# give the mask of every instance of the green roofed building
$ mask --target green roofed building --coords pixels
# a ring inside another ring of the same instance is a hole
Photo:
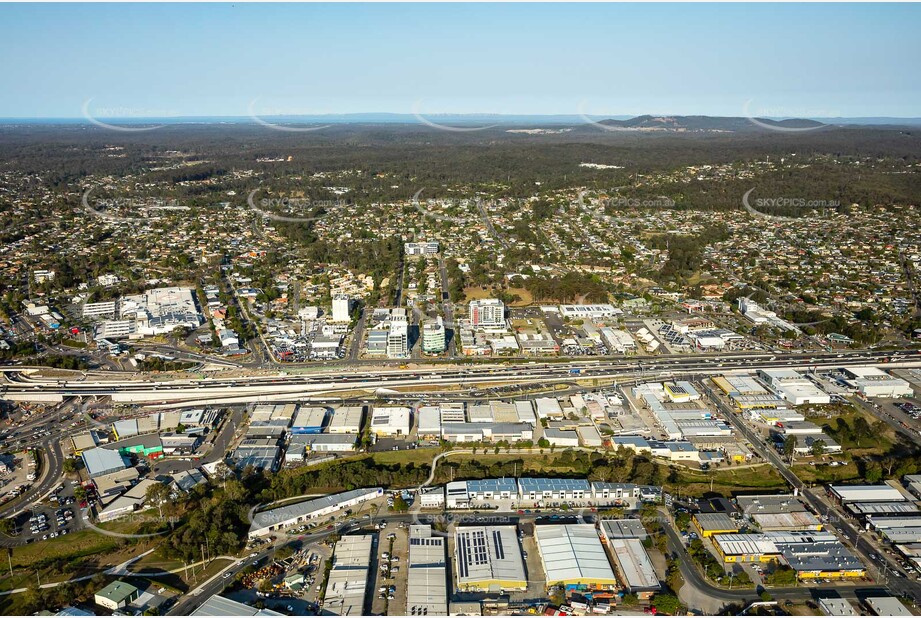
[[[122,581],[118,580],[111,583],[96,593],[94,597],[95,603],[100,606],[113,611],[123,608],[135,600],[140,596],[140,591],[134,586]]]

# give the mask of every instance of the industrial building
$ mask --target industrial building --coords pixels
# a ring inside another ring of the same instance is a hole
[[[351,433],[355,434],[359,433],[362,425],[364,414],[364,406],[342,406],[334,409],[327,427],[327,432],[331,434]]]
[[[341,538],[335,545],[331,569],[328,575],[324,603],[324,612],[344,616],[358,616],[365,615],[365,599],[370,570],[373,535],[349,535]]]
[[[873,614],[877,616],[913,616],[914,614],[900,601],[896,598],[891,596],[879,596],[875,597],[868,597],[863,599],[864,604],[868,607]]]
[[[725,563],[782,561],[793,568],[799,579],[805,580],[828,579],[851,579],[865,576],[865,568],[862,562],[847,549],[831,532],[789,531],[787,532],[768,532],[761,534],[722,534],[713,537],[714,546]]]
[[[432,488],[424,488],[420,489],[417,496],[419,500],[421,508],[441,508],[445,506],[445,487],[434,487]]]
[[[637,539],[642,541],[648,537],[648,533],[641,521],[637,519],[606,519],[601,521],[601,533],[604,538],[609,539]]]
[[[216,617],[239,616],[247,617],[260,616],[284,616],[284,614],[267,609],[259,609],[230,599],[220,595],[214,595],[207,599],[199,608],[192,612],[191,616]]]
[[[411,428],[411,409],[407,407],[375,407],[372,411],[370,429],[373,434],[380,436],[405,436],[409,435]]]
[[[564,586],[568,592],[577,591],[585,595],[603,591],[613,591],[617,585],[617,580],[595,527],[590,524],[563,524],[559,525],[536,525],[534,534],[546,578],[547,587],[559,585]]]
[[[824,615],[840,617],[859,616],[859,614],[847,599],[837,597],[826,597],[818,599],[818,605]]]
[[[98,440],[94,431],[88,431],[71,437],[72,442],[73,452],[75,456],[80,456],[83,451],[95,448],[98,444]]]
[[[793,405],[814,404],[830,404],[830,396],[819,388],[810,380],[798,372],[791,369],[781,368],[779,369],[766,369],[758,371],[759,377],[780,397]]]
[[[110,521],[131,513],[143,506],[146,501],[146,496],[149,489],[157,484],[157,481],[152,479],[143,479],[124,493],[105,505],[105,508],[99,508],[97,514],[98,521],[103,522]]]
[[[861,502],[899,502],[906,501],[907,497],[894,487],[886,484],[879,485],[828,485],[829,494],[837,501],[842,504]]]
[[[140,592],[138,588],[126,582],[116,580],[95,593],[94,598],[94,602],[98,605],[112,611],[116,611],[124,608],[129,604],[139,598]]]
[[[81,457],[88,475],[91,479],[100,476],[123,470],[129,466],[129,462],[125,456],[116,450],[105,449],[96,447],[82,452]]]
[[[439,439],[442,434],[441,409],[436,405],[427,405],[425,406],[420,406],[417,411],[417,436],[421,439]]]
[[[658,502],[662,500],[662,487],[624,483],[590,482],[584,479],[546,478],[522,477],[518,479],[500,478],[450,482],[445,487],[445,504],[447,508],[465,508],[476,500],[514,499],[537,503],[544,500],[575,501],[588,501],[601,505],[629,499],[641,501]]]
[[[866,366],[867,367],[846,367],[842,369],[846,377],[844,382],[866,397],[887,397],[891,398],[910,397],[914,394],[911,385],[905,380],[894,377],[879,368]]]
[[[295,416],[291,425],[291,433],[296,434],[316,434],[321,433],[327,416],[327,409],[322,407],[300,407]]]
[[[518,493],[518,486],[515,479],[511,478],[495,478],[491,479],[481,479],[466,481],[466,490],[469,500],[475,500],[509,499],[516,497]]]
[[[251,539],[270,535],[274,531],[283,529],[298,524],[302,524],[310,520],[319,518],[382,496],[384,491],[381,487],[359,489],[321,497],[303,502],[281,506],[276,508],[254,514],[249,533]]]
[[[512,443],[533,438],[533,429],[531,425],[524,423],[455,423],[443,425],[441,429],[441,437],[448,442],[461,443],[484,442],[493,442],[504,440]],[[429,434],[423,431],[420,417],[419,437],[423,437]]]
[[[441,536],[432,536],[432,528],[427,525],[411,525],[409,532],[409,540],[407,606],[406,611],[408,616],[440,616],[448,614],[448,589],[446,555],[446,539]]]
[[[256,469],[275,471],[280,467],[281,449],[277,439],[271,438],[247,438],[241,441],[229,458],[238,469],[242,470],[250,466]]]
[[[554,420],[563,418],[563,412],[558,400],[556,398],[548,397],[544,397],[542,398],[536,398],[534,402],[537,411],[537,415],[540,420],[547,419]]]
[[[527,578],[515,525],[495,526],[458,527],[455,531],[455,559],[457,582],[457,588],[464,592],[472,591],[491,592],[518,590],[522,591],[527,589]]]
[[[292,436],[285,455],[287,461],[297,461],[303,458],[306,452],[351,452],[356,448],[357,434],[320,434],[296,434]]]
[[[692,521],[702,537],[705,538],[718,535],[737,533],[741,527],[735,520],[725,513],[695,513],[692,517]]]
[[[608,538],[608,544],[616,564],[617,570],[621,577],[624,587],[630,592],[637,595],[641,599],[646,599],[662,588],[652,563],[641,540],[634,538]]]
[[[573,430],[563,430],[555,428],[546,428],[543,433],[543,438],[550,444],[559,447],[575,447],[579,446],[579,434]]]
[[[563,501],[580,500],[592,497],[591,485],[589,481],[582,479],[548,478],[519,478],[518,483],[520,494],[524,499],[533,501],[542,500],[559,500]]]
[[[792,495],[765,495],[763,496],[738,496],[737,501],[740,508],[747,517],[763,531],[802,530],[820,531],[824,527],[815,515],[808,511],[804,504]]]

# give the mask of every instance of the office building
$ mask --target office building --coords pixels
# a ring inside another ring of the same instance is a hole
[[[437,354],[445,351],[446,345],[446,335],[443,320],[439,315],[434,322],[430,322],[423,325],[422,336],[422,344],[423,352],[429,354]]]
[[[351,321],[351,300],[348,295],[338,294],[332,298],[332,322],[346,323]]]
[[[408,355],[408,326],[406,322],[396,322],[391,322],[387,337],[386,347],[386,353],[389,358],[406,358]]]

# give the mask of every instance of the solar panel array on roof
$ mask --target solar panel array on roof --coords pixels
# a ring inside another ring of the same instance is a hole
[[[592,489],[588,480],[580,479],[550,478],[521,478],[518,480],[523,494],[527,494],[531,492],[542,492],[547,491],[556,492],[563,491],[567,492],[576,491],[583,491],[588,492]]]
[[[459,527],[455,533],[455,555],[457,563],[458,583],[462,589],[487,589],[495,587],[511,589],[524,589],[527,585],[523,560],[518,544],[515,526],[488,526],[486,527]]]

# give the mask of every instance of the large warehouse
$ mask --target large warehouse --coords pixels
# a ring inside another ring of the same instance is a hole
[[[617,586],[617,581],[606,553],[595,527],[589,524],[564,524],[562,525],[539,525],[535,527],[535,538],[545,573],[547,586],[563,585],[569,590],[577,590],[584,593],[594,591],[611,590]]]
[[[331,434],[348,433],[356,434],[360,432],[362,422],[364,414],[364,406],[344,406],[335,408],[326,430]]]
[[[82,452],[81,456],[87,473],[90,478],[101,476],[122,470],[128,467],[128,461],[122,454],[115,450],[99,448],[92,448]]]
[[[344,616],[358,616],[365,615],[364,606],[372,552],[372,535],[343,536],[335,545],[332,566],[328,576],[324,604],[324,612]]]
[[[370,426],[371,432],[379,436],[404,436],[409,435],[411,427],[411,410],[407,407],[379,407],[373,409]]]
[[[845,382],[863,395],[869,397],[909,397],[913,395],[913,390],[908,382],[900,378],[896,378],[876,367],[847,367],[842,369],[846,376]]]
[[[379,487],[361,489],[325,496],[303,502],[281,506],[273,509],[256,513],[253,518],[249,533],[251,539],[270,535],[274,531],[283,529],[287,527],[331,514],[339,510],[351,507],[366,501],[374,499],[383,495],[383,489]]]
[[[448,614],[448,597],[446,559],[446,539],[441,536],[432,536],[432,527],[425,525],[411,525],[409,539],[407,603],[407,616],[435,616]]]
[[[661,588],[659,580],[648,554],[641,540],[634,538],[610,538],[608,542],[617,565],[618,571],[624,581],[624,585],[629,592],[636,594],[642,599],[650,596]]]
[[[907,497],[897,489],[889,485],[882,484],[880,485],[829,485],[828,490],[833,497],[842,504],[857,502],[899,502],[906,501]]]
[[[813,404],[830,404],[830,396],[819,388],[816,384],[798,372],[791,369],[781,368],[759,370],[759,375],[774,391],[778,396],[794,405]]]
[[[291,433],[296,434],[317,434],[321,433],[327,414],[327,410],[322,407],[300,407],[295,416],[291,428]]]
[[[460,527],[455,530],[455,560],[458,589],[465,592],[472,591],[495,592],[513,590],[527,590],[527,580],[524,563],[517,537],[516,527],[511,525],[506,526]]]

